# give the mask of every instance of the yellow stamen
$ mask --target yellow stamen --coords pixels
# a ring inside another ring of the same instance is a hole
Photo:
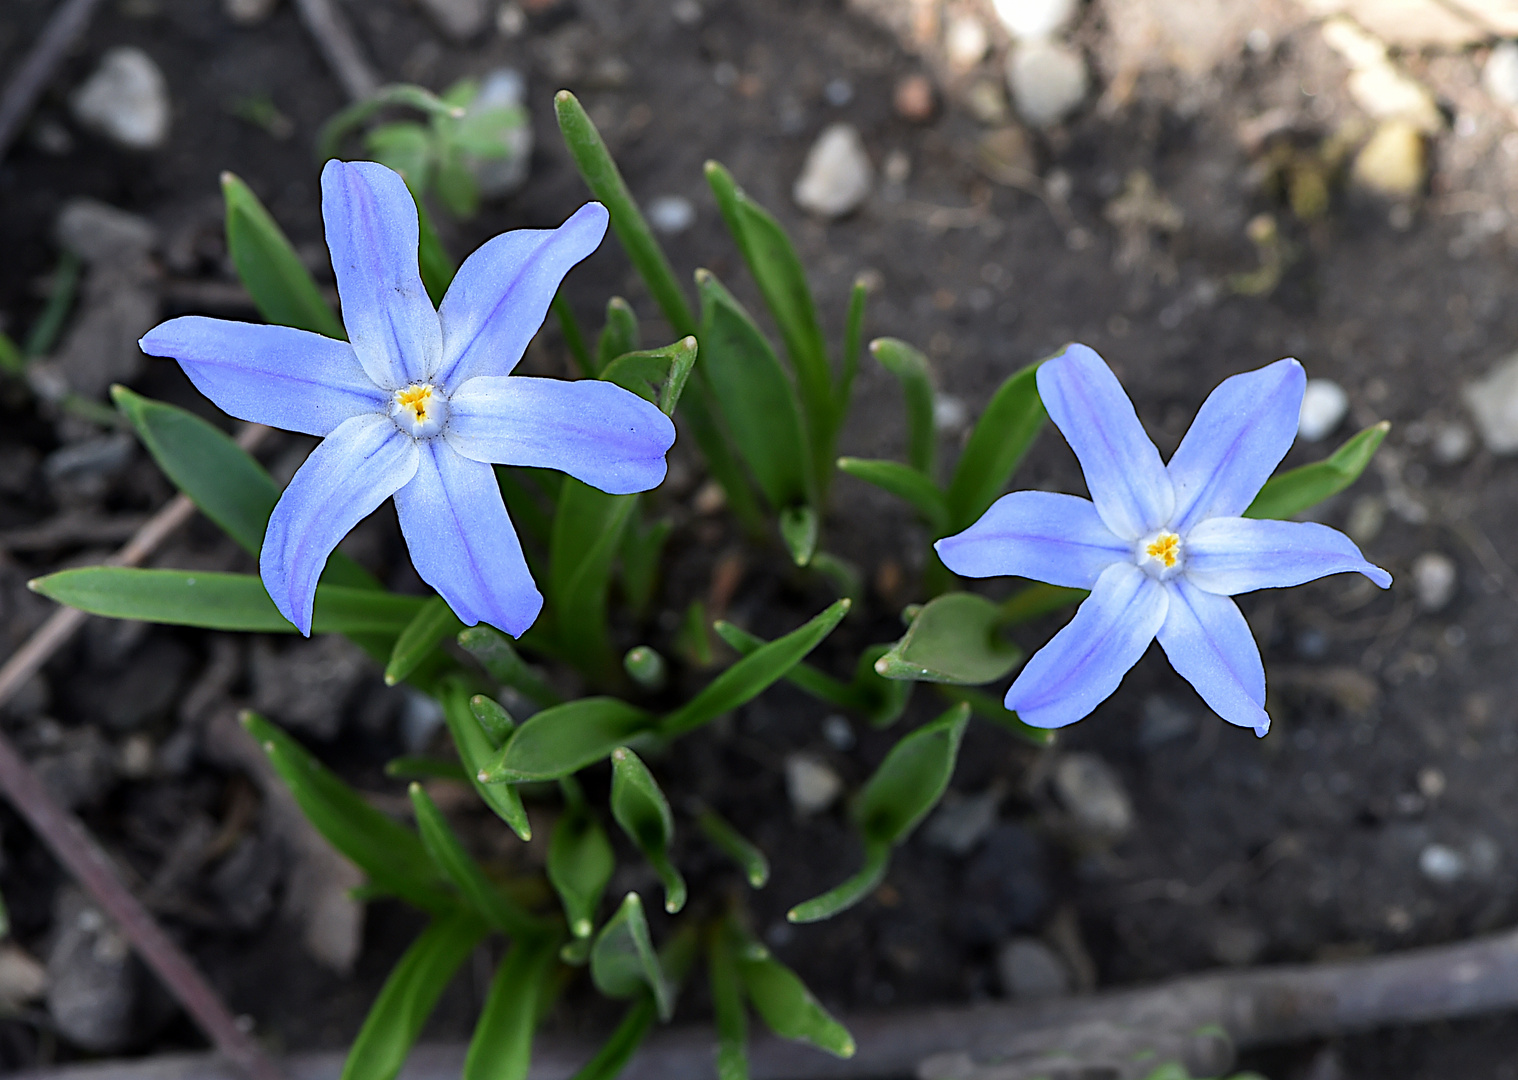
[[[1162,535],[1148,545],[1145,550],[1147,555],[1161,561],[1167,569],[1175,566],[1178,558],[1179,536],[1173,533],[1167,533]]]
[[[431,385],[420,385],[410,387],[399,392],[396,396],[397,403],[404,408],[411,408],[419,422],[425,422],[427,401],[432,395],[433,391]]]

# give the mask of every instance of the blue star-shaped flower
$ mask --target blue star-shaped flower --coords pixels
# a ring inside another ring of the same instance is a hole
[[[141,339],[144,352],[177,360],[196,387],[226,412],[241,419],[324,437],[288,485],[270,517],[260,556],[262,581],[282,614],[309,636],[316,584],[332,550],[353,527],[392,495],[415,568],[465,623],[487,622],[516,637],[532,624],[543,605],[505,507],[490,463],[556,468],[606,492],[621,494],[651,489],[662,481],[675,427],[657,407],[612,383],[597,380],[567,381],[510,375],[542,321],[565,273],[599,246],[609,218],[601,204],[587,204],[556,230],[518,230],[496,236],[463,263],[439,308],[434,310],[418,274],[418,214],[401,176],[376,163],[333,161],[322,172],[323,215],[348,342],[292,328],[190,316],[164,322]]]
[[[971,527],[934,545],[946,567],[970,578],[1012,575],[1091,591],[1071,621],[1028,661],[1006,694],[1005,705],[1029,725],[1052,728],[1079,721],[1110,695],[1156,637],[1174,667],[1224,720],[1264,734],[1269,728],[1262,661],[1246,621],[1230,596],[1262,588],[1291,586],[1339,572],[1359,572],[1385,589],[1391,575],[1366,561],[1351,539],[1326,525],[1240,517],[1294,442],[1306,378],[1300,363],[1289,358],[1225,380],[1209,396],[1168,465],[1164,464],[1113,373],[1092,349],[1074,344],[1037,371],[1039,396],[1080,461],[1092,498],[1025,490],[1002,497]]]

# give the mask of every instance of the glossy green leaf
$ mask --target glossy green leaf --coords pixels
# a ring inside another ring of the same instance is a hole
[[[568,775],[605,758],[636,735],[650,728],[653,718],[644,710],[611,697],[591,697],[580,699],[539,712],[519,726],[498,757],[484,768],[481,779],[488,784],[502,781],[549,780]]]
[[[420,276],[434,306],[440,305],[456,273],[456,266],[444,247],[427,208],[413,187],[411,191],[418,214],[419,228],[419,242],[418,259]]]
[[[441,696],[444,707],[444,717],[462,765],[479,797],[494,812],[525,842],[531,839],[532,833],[529,819],[517,788],[510,784],[485,784],[480,779],[480,772],[497,759],[504,737],[498,738],[499,732],[489,730],[479,720],[467,686],[461,680],[451,679],[444,685]]]
[[[493,749],[498,750],[515,730],[516,725],[515,721],[500,703],[484,695],[474,695],[469,698],[469,709],[474,718],[478,721]]]
[[[426,851],[438,871],[450,880],[471,909],[491,926],[505,934],[516,937],[545,937],[547,928],[491,882],[480,867],[468,853],[430,797],[419,783],[413,782],[408,789],[419,831]]]
[[[804,625],[742,658],[724,671],[684,706],[664,716],[659,722],[659,731],[668,738],[681,735],[749,701],[786,674],[830,633],[849,610],[850,603],[847,599],[837,601]]]
[[[287,238],[252,191],[234,173],[222,172],[221,181],[225,205],[225,229],[229,255],[260,314],[270,323],[295,327],[339,339],[346,339],[343,326]]]
[[[569,349],[579,371],[582,377],[591,378],[597,377],[598,373],[595,362],[586,344],[585,337],[572,307],[566,298],[561,288],[555,295],[550,308],[557,318],[566,345]]]
[[[937,534],[948,530],[949,514],[945,496],[929,476],[913,467],[889,460],[842,457],[836,463],[840,471],[878,487],[910,504]]]
[[[892,749],[859,794],[852,807],[852,817],[869,843],[899,844],[904,841],[942,797],[952,776],[970,712],[969,705],[955,706],[935,720],[903,737]]]
[[[644,527],[636,516],[624,531],[619,565],[621,590],[628,609],[636,617],[640,618],[646,614],[652,602],[659,580],[660,559],[673,528],[673,521],[664,517]]]
[[[107,617],[235,631],[296,633],[295,627],[278,612],[257,575],[99,566],[58,572],[29,582],[29,588],[62,604]],[[422,600],[383,592],[323,584],[317,588],[312,631],[316,633],[362,633],[399,634],[419,609]]]
[[[662,348],[620,355],[605,366],[599,378],[613,382],[655,404],[668,416],[673,416],[696,362],[698,351],[697,338],[687,337]]]
[[[1059,611],[1079,603],[1089,595],[1088,590],[1062,587],[1039,582],[1023,587],[1002,602],[1000,608],[1005,625],[1016,625]]]
[[[794,386],[765,338],[743,307],[709,271],[697,271],[696,280],[702,304],[701,365],[736,449],[773,508],[782,508],[811,500],[813,485],[809,472],[810,450]]]
[[[869,292],[865,279],[861,275],[852,288],[846,317],[843,362],[836,397],[833,431],[835,437],[844,424],[851,402],[852,388],[857,371],[864,330],[864,322]]]
[[[378,888],[434,913],[452,911],[457,905],[439,886],[439,876],[418,835],[381,813],[327,769],[282,730],[253,713],[243,713],[242,723],[264,750],[312,825],[335,847],[361,869]]]
[[[570,1080],[616,1080],[651,1030],[657,1018],[657,1006],[652,994],[645,994],[633,1004],[608,1040]]]
[[[646,989],[653,994],[661,1020],[667,1021],[673,1012],[674,994],[653,946],[647,922],[640,899],[636,893],[629,893],[616,913],[599,932],[591,954],[591,975],[597,989],[608,997],[629,998]]]
[[[476,660],[492,678],[524,695],[540,706],[560,705],[564,699],[519,655],[509,638],[498,630],[483,623],[460,632],[457,638],[458,644]]]
[[[820,530],[820,517],[814,508],[805,505],[783,508],[780,515],[779,526],[782,538],[796,566],[807,566],[811,561],[816,551]]]
[[[960,457],[947,493],[951,533],[963,530],[979,518],[1001,493],[1044,424],[1047,415],[1037,391],[1036,374],[1038,364],[1033,364],[1015,373],[1002,383],[976,424]]]
[[[425,755],[401,755],[387,761],[384,768],[385,776],[395,779],[406,780],[442,779],[468,783],[469,777],[461,764],[455,760]]]
[[[1021,649],[998,633],[1006,620],[1000,606],[974,593],[950,592],[935,598],[922,608],[900,641],[875,663],[876,672],[887,678],[977,685],[993,681],[1008,674],[1024,657]]]
[[[845,683],[804,662],[797,663],[785,674],[786,681],[821,701],[864,714],[877,724],[889,723],[899,717],[911,692],[910,683],[886,679],[875,671],[874,664],[888,650],[888,646],[871,646],[860,656],[852,682]],[[719,636],[741,656],[749,655],[765,644],[765,640],[724,621],[718,621],[714,627]]]
[[[441,596],[434,596],[423,604],[398,636],[384,672],[386,685],[394,685],[404,679],[445,639],[456,636],[465,627]]]
[[[770,1030],[780,1037],[806,1042],[839,1058],[853,1057],[857,1046],[848,1031],[825,1010],[796,975],[761,947],[752,947],[737,954],[737,966],[745,989],[751,1002]]]
[[[365,149],[373,160],[400,174],[413,192],[426,192],[434,159],[434,145],[431,132],[421,125],[409,120],[374,126],[364,134]]]
[[[674,837],[674,818],[668,802],[648,768],[635,753],[626,747],[620,747],[612,753],[612,785],[610,803],[613,817],[659,876],[664,887],[666,911],[674,915],[683,908],[687,895],[685,882],[669,857],[669,847]]]
[[[914,469],[931,479],[934,473],[937,437],[935,419],[935,392],[928,358],[910,344],[895,338],[879,338],[869,343],[870,354],[899,380],[904,394],[908,435],[907,463]]]
[[[611,577],[625,527],[636,509],[638,495],[610,495],[571,477],[566,477],[559,498],[550,547],[550,568],[546,592],[553,621],[555,646],[583,671],[598,679],[607,679],[617,667],[610,639],[608,602]]]
[[[20,377],[25,375],[27,365],[26,358],[21,349],[9,335],[0,330],[0,373],[13,377]]]
[[[594,125],[574,95],[565,89],[555,95],[556,114],[561,133],[580,174],[594,195],[609,210],[611,227],[669,323],[682,336],[696,334],[696,323],[665,255],[632,197],[616,165]]]
[[[876,890],[883,881],[889,866],[891,846],[883,843],[866,843],[864,865],[858,872],[837,886],[814,898],[797,905],[787,912],[788,922],[802,924],[823,921],[858,904]]]
[[[437,918],[406,951],[388,977],[349,1052],[341,1074],[342,1080],[391,1080],[398,1074],[449,980],[485,934],[485,925],[471,914],[460,912]]]
[[[650,647],[640,645],[628,650],[623,659],[623,668],[628,675],[640,688],[652,692],[658,692],[667,684],[668,667],[662,655]]]
[[[588,939],[594,928],[596,913],[615,868],[615,855],[605,832],[587,807],[581,805],[567,810],[556,822],[551,836],[547,858],[547,875],[560,899],[571,934],[576,938]]]
[[[682,416],[704,459],[708,471],[724,490],[729,511],[753,537],[760,537],[768,532],[768,523],[747,472],[719,420],[720,404],[702,362],[695,372],[695,393],[686,396]]]
[[[641,338],[639,323],[635,312],[629,303],[621,297],[614,297],[607,303],[605,324],[597,342],[596,359],[596,371],[601,372],[613,359],[639,350]]]
[[[760,849],[741,834],[728,822],[714,811],[705,808],[698,816],[697,823],[702,832],[710,842],[735,862],[743,870],[750,887],[757,889],[763,888],[769,880],[770,870],[768,860]]]
[[[1383,421],[1363,430],[1348,440],[1326,459],[1279,474],[1268,480],[1243,515],[1250,518],[1290,518],[1343,490],[1360,477],[1391,428],[1389,422]]]
[[[689,665],[696,668],[708,668],[715,660],[711,641],[708,635],[704,603],[698,597],[688,605],[675,638],[675,648]]]
[[[61,253],[52,273],[46,303],[32,325],[22,346],[24,358],[37,358],[51,353],[59,340],[78,295],[78,289],[83,272],[83,261],[76,252],[66,249]]]
[[[555,942],[550,938],[524,940],[515,943],[497,969],[466,1054],[461,1080],[526,1080],[529,1072],[532,1042],[541,1001],[546,996],[554,968]]]
[[[459,103],[446,100],[423,87],[412,84],[390,84],[381,87],[373,94],[341,110],[326,121],[317,136],[317,163],[339,156],[342,140],[359,129],[382,110],[392,107],[404,107],[417,110],[429,117],[439,116],[457,119],[463,115],[463,109]]]
[[[1006,709],[1001,698],[967,686],[947,684],[940,684],[935,688],[939,696],[951,702],[968,705],[973,714],[993,723],[1031,745],[1043,748],[1054,744],[1056,732],[1051,729],[1033,727],[1023,722],[1015,712]]]
[[[718,924],[708,936],[707,948],[709,984],[718,1037],[716,1060],[717,1080],[749,1080],[747,1054],[747,1018],[738,966],[737,949],[734,936],[724,924]]]

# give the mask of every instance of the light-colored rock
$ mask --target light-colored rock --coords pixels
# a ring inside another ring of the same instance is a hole
[[[1023,189],[1036,189],[1039,181],[1037,156],[1032,136],[1022,125],[1008,124],[988,132],[977,142],[975,160],[977,167],[990,179],[998,183]]]
[[[466,42],[484,30],[490,19],[490,12],[485,0],[418,0],[419,4],[446,37],[456,42]]]
[[[1079,50],[1059,43],[1037,40],[1019,44],[1009,53],[1006,72],[1008,84],[1016,110],[1025,122],[1038,127],[1049,127],[1061,122],[1078,108],[1088,92],[1089,76],[1085,58]]]
[[[696,208],[690,199],[679,195],[665,195],[657,197],[650,201],[647,211],[649,223],[656,231],[666,235],[674,235],[686,231],[694,224],[696,216]]]
[[[1348,411],[1349,401],[1347,392],[1337,383],[1327,379],[1316,378],[1307,380],[1299,416],[1298,437],[1309,442],[1320,441],[1333,433],[1343,420]]]
[[[1503,455],[1518,453],[1518,353],[1514,353],[1493,366],[1485,376],[1464,388],[1463,395],[1466,403],[1473,415],[1480,438],[1489,451]]]
[[[1384,527],[1388,510],[1387,502],[1378,496],[1364,495],[1357,498],[1350,508],[1345,527],[1346,534],[1358,544],[1363,546],[1376,538]]]
[[[42,964],[14,942],[0,943],[0,1010],[14,1011],[24,1005],[42,998],[46,991],[48,984],[46,968]]]
[[[1086,753],[1072,753],[1061,756],[1052,770],[1051,779],[1054,792],[1077,831],[1088,841],[1100,843],[1116,843],[1131,831],[1134,819],[1132,803],[1116,773],[1097,755]]]
[[[1010,116],[1006,93],[1002,80],[987,78],[976,78],[963,92],[963,102],[966,108],[977,121],[988,126],[1005,124]]]
[[[1197,729],[1197,716],[1168,696],[1153,693],[1144,699],[1141,709],[1141,720],[1138,735],[1139,745],[1146,749],[1153,749],[1192,734]]]
[[[823,812],[835,802],[843,790],[843,782],[836,772],[825,762],[813,755],[798,751],[787,756],[784,763],[784,773],[787,793],[793,808],[799,815],[808,816]]]
[[[97,1053],[111,1053],[125,1048],[137,1034],[135,1019],[140,980],[128,942],[118,929],[76,889],[69,886],[60,893],[55,912],[56,935],[48,955],[46,1000],[49,1014],[61,1034],[75,1046]]]
[[[1496,101],[1507,106],[1518,106],[1518,41],[1504,41],[1497,45],[1490,54],[1484,67],[1482,77],[1483,86]]]
[[[994,785],[985,791],[971,796],[964,796],[954,792],[949,792],[923,828],[924,839],[932,846],[959,856],[966,855],[977,846],[996,823],[999,805],[1005,793],[1002,787]]]
[[[847,752],[856,745],[857,738],[851,725],[845,716],[836,713],[825,716],[822,726],[823,737],[833,748],[841,752]]]
[[[1397,119],[1382,122],[1354,159],[1351,175],[1357,186],[1374,194],[1389,198],[1408,199],[1420,193],[1425,183],[1427,152],[1423,133],[1417,126],[1405,120]]]
[[[923,73],[914,73],[900,78],[893,91],[893,108],[898,116],[915,123],[923,123],[932,118],[936,103],[936,94],[932,81]]]
[[[487,199],[504,198],[521,188],[527,179],[533,150],[534,136],[529,115],[523,107],[526,89],[524,77],[513,68],[498,68],[485,75],[476,98],[466,108],[466,115],[475,116],[492,111],[500,113],[499,137],[506,151],[504,155],[489,156],[467,155],[466,163],[476,181],[480,195]]]
[[[952,395],[940,393],[935,396],[933,412],[934,426],[938,433],[950,435],[957,434],[965,429],[969,421],[968,408],[963,400]]]
[[[55,228],[55,235],[60,245],[88,264],[134,262],[146,257],[158,243],[158,233],[154,226],[143,218],[100,202],[85,198],[69,200],[60,211]]]
[[[1346,17],[1341,16],[1326,20],[1321,29],[1322,39],[1353,69],[1359,70],[1386,64],[1390,58],[1384,42],[1368,32],[1356,22]]]
[[[1320,15],[1341,14],[1353,19],[1372,34],[1393,46],[1414,50],[1431,48],[1456,49],[1480,42],[1495,32],[1469,11],[1492,0],[1457,0],[1447,3],[1442,0],[1308,0],[1307,6]]]
[[[1436,134],[1444,129],[1445,122],[1432,93],[1418,81],[1395,66],[1388,63],[1352,72],[1345,85],[1356,104],[1370,116],[1379,120],[1402,119],[1423,133]]]
[[[1131,94],[1137,76],[1146,71],[1174,70],[1194,80],[1238,56],[1251,32],[1259,28],[1259,5],[1231,0],[1104,0],[1101,6],[1110,41],[1103,65],[1110,71],[1107,105],[1120,106]]]
[[[1463,424],[1452,422],[1439,425],[1434,431],[1430,444],[1435,461],[1442,465],[1453,465],[1465,460],[1470,454],[1474,446],[1473,432]]]
[[[1224,920],[1213,926],[1208,935],[1208,951],[1214,959],[1223,964],[1234,967],[1246,967],[1256,962],[1269,942],[1265,933],[1253,924],[1240,921]]]
[[[231,21],[244,26],[256,25],[269,17],[278,4],[278,0],[223,0],[223,11]]]
[[[1009,33],[1018,38],[1027,39],[1050,37],[1063,29],[1074,19],[1079,7],[1079,0],[993,0],[993,8],[998,18]]]
[[[1458,585],[1458,572],[1455,563],[1447,556],[1438,552],[1425,552],[1416,557],[1412,565],[1412,575],[1415,595],[1421,608],[1428,613],[1436,612],[1447,606],[1455,596]]]
[[[1447,845],[1435,843],[1428,845],[1421,850],[1418,857],[1419,871],[1429,880],[1439,884],[1451,884],[1465,877],[1469,871],[1468,859],[1463,853]]]
[[[857,129],[846,123],[836,123],[824,130],[808,152],[801,173],[793,188],[793,199],[802,209],[826,218],[841,217],[859,208],[869,196],[874,183],[874,169]]]
[[[968,11],[961,10],[950,16],[946,24],[944,44],[945,54],[951,66],[959,71],[966,71],[976,66],[985,56],[990,46],[990,38],[986,27],[979,17]]]
[[[124,46],[108,50],[93,74],[71,96],[70,105],[76,120],[128,149],[151,150],[166,144],[170,127],[170,103],[167,83],[160,69],[146,53],[134,47]]]
[[[1072,978],[1067,966],[1056,952],[1037,938],[1017,937],[1003,944],[998,950],[996,960],[997,970],[1004,994],[1014,1000],[1037,1000],[1064,996],[1071,992]]]

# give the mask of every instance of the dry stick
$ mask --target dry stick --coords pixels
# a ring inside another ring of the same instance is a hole
[[[367,60],[349,24],[333,0],[295,0],[295,5],[302,21],[315,40],[324,58],[350,98],[359,101],[369,98],[379,89],[380,80]]]
[[[11,143],[55,72],[57,66],[84,31],[100,0],[63,0],[21,64],[0,94],[0,160],[4,157]]]
[[[7,738],[0,733],[0,791],[34,829],[53,854],[115,922],[136,950],[222,1054],[253,1080],[280,1080],[283,1074],[259,1044],[244,1031],[211,986],[122,881],[109,856],[76,816],[60,806]],[[55,612],[0,669],[1,705],[69,639],[87,617],[81,610],[66,608]],[[130,567],[141,563],[194,514],[194,503],[179,494],[149,519],[107,563]],[[238,445],[251,451],[268,435],[270,428],[250,424],[239,434]]]

